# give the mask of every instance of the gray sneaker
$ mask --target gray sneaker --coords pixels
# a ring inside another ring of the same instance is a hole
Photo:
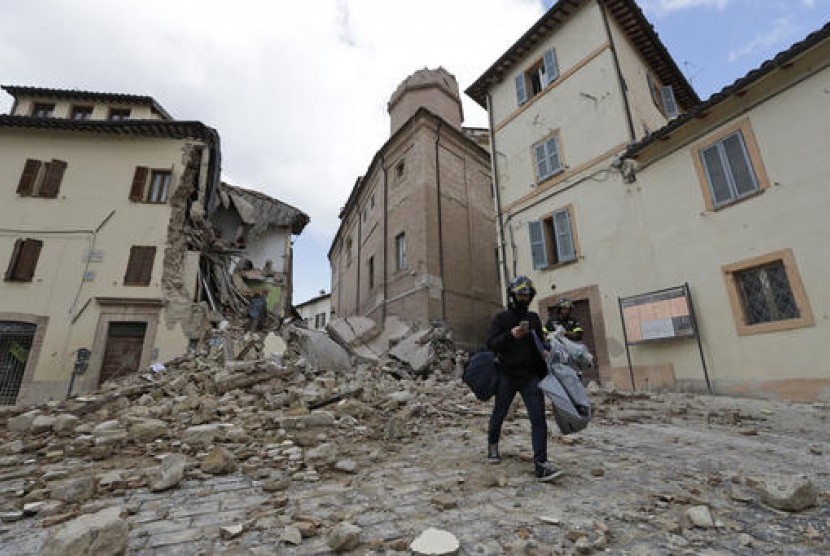
[[[552,482],[564,475],[564,472],[549,462],[535,462],[535,475],[540,482]]]

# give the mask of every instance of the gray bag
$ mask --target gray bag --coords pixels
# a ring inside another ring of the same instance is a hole
[[[581,431],[587,426],[591,416],[590,402],[586,391],[577,372],[569,366],[551,361],[549,365],[549,374],[539,382],[538,386],[552,402],[555,422],[563,434],[570,434]]]

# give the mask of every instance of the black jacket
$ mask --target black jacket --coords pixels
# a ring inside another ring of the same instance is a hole
[[[487,347],[498,355],[498,368],[501,372],[520,378],[536,377],[542,379],[547,373],[547,367],[543,357],[538,348],[532,334],[528,334],[519,339],[514,338],[511,332],[512,328],[519,325],[520,321],[527,320],[531,330],[536,332],[539,339],[543,341],[544,335],[541,322],[537,313],[530,311],[523,311],[517,308],[510,308],[497,314],[493,319],[489,327],[487,335]]]

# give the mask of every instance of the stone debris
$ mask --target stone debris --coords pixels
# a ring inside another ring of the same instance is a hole
[[[423,556],[435,556],[452,555],[457,554],[460,548],[460,544],[457,538],[451,533],[444,530],[433,528],[428,528],[419,535],[411,544],[409,548],[414,555]]]
[[[752,538],[752,549],[768,551],[779,543],[807,543],[807,552],[820,553],[828,545],[827,466],[817,456],[827,451],[827,437],[816,434],[788,454],[787,463],[801,459],[811,464],[773,482],[764,455],[744,465],[742,452],[784,435],[773,427],[781,412],[766,412],[764,404],[688,394],[620,391],[608,385],[590,387],[595,418],[584,432],[563,437],[551,426],[550,458],[568,472],[569,479],[554,487],[533,480],[526,410],[518,403],[504,426],[501,465],[483,463],[489,405],[477,402],[458,377],[469,354],[456,349],[443,327],[422,328],[389,318],[385,327],[353,317],[331,321],[328,334],[287,323],[280,332],[252,333],[230,323],[209,335],[195,352],[164,364],[164,370],[137,374],[106,383],[97,392],[31,407],[0,409],[0,545],[15,546],[15,552],[116,553],[128,541],[130,553],[246,553],[248,546],[267,553],[312,554],[332,552],[441,554],[466,553],[637,553],[645,534],[654,553],[729,551],[745,545],[738,532]],[[771,509],[752,503],[758,498],[772,508],[800,513],[784,524]],[[808,408],[818,424],[828,415],[825,406]],[[430,523],[453,523],[454,533],[427,528]],[[778,529],[759,529],[755,524],[775,522]],[[84,536],[83,526],[105,533]]]
[[[63,556],[69,554],[81,554],[91,556],[101,556],[117,554],[125,554],[127,550],[129,526],[121,516],[121,508],[114,507],[81,516],[67,523],[49,537],[40,553],[43,556]]]
[[[803,475],[771,474],[763,477],[750,479],[750,484],[758,490],[762,502],[776,509],[791,512],[799,512],[817,505],[818,493],[810,479]]]

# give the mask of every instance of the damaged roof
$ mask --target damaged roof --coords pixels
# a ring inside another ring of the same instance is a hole
[[[796,57],[830,37],[830,23],[827,23],[820,29],[810,34],[804,39],[794,44],[788,49],[779,53],[772,58],[762,63],[758,68],[754,69],[710,97],[704,102],[674,119],[662,128],[656,130],[637,143],[630,146],[623,155],[624,157],[633,158],[645,147],[659,139],[664,138],[691,120],[702,117],[711,109],[718,104],[737,94],[777,69],[788,67]]]
[[[149,106],[151,110],[168,120],[173,120],[172,116],[152,97],[143,95],[112,93],[65,89],[58,89],[28,86],[4,85],[1,88],[16,99],[20,97],[40,97],[87,101],[97,101]]]
[[[222,182],[220,187],[222,203],[227,209],[232,202],[244,223],[252,225],[248,233],[250,237],[258,237],[265,233],[270,226],[287,227],[291,229],[292,234],[299,235],[311,219],[306,214],[294,207],[271,197],[263,193],[243,188]]]
[[[673,87],[676,99],[681,106],[687,110],[699,103],[700,99],[675,62],[659,38],[653,27],[634,0],[600,0],[601,6],[609,11],[623,30],[627,37],[648,63],[662,83]],[[560,26],[568,17],[579,9],[584,0],[559,0],[487,70],[464,92],[486,110],[486,92],[492,85],[501,81],[535,48]]]

